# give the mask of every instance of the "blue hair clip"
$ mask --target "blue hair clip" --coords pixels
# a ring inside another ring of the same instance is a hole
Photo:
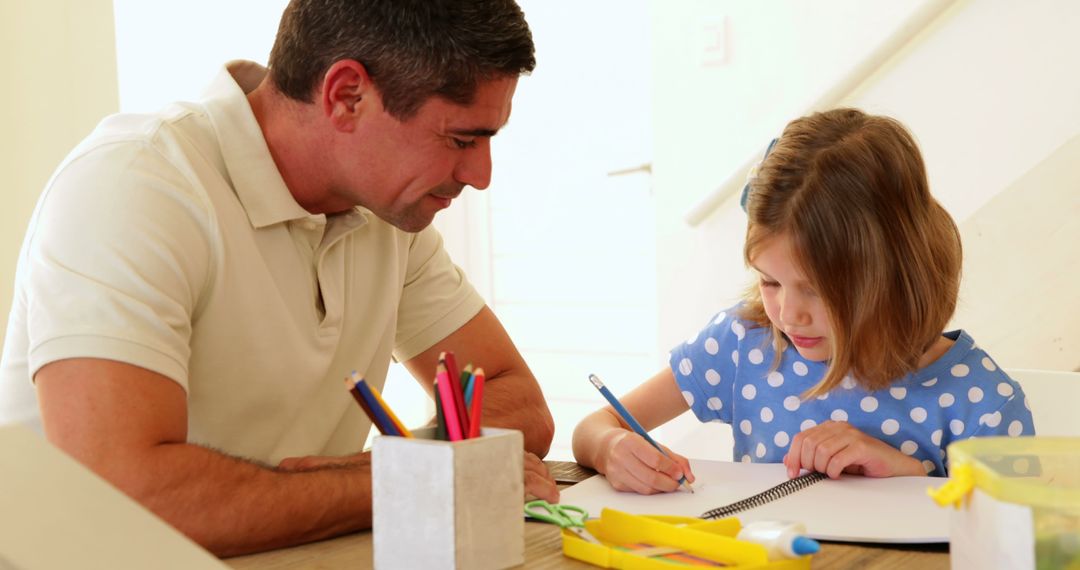
[[[751,183],[757,175],[760,166],[778,141],[778,138],[774,138],[768,145],[761,160],[757,163],[749,170],[746,183],[744,186],[740,200],[740,205],[743,211],[747,213],[747,203],[749,198],[751,187]]]

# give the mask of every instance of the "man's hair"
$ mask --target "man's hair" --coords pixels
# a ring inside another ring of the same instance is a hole
[[[930,194],[923,160],[912,136],[898,121],[885,117],[868,115],[856,109],[836,109],[791,121],[752,179],[747,207],[749,219],[744,257],[748,265],[767,241],[784,233],[789,237],[796,263],[820,296],[830,319],[831,349],[830,366],[823,380],[805,395],[809,397],[829,392],[849,374],[864,387],[880,390],[915,369],[920,358],[939,337],[955,309],[960,281],[962,254],[959,232],[952,218]],[[758,288],[749,291],[743,316],[770,329],[778,355],[788,340],[767,318]]]
[[[292,0],[285,10],[269,60],[270,76],[277,89],[291,99],[311,103],[327,69],[338,60],[351,59],[363,64],[381,95],[386,110],[398,120],[407,120],[433,95],[461,105],[470,103],[480,82],[505,77],[515,77],[532,71],[535,66],[534,48],[531,33],[521,10],[513,0]]]

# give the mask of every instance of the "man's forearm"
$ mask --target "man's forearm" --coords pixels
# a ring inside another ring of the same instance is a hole
[[[518,382],[509,374],[486,380],[484,389],[483,416],[482,421],[483,425],[516,429],[524,432],[524,449],[542,458],[548,453],[554,433],[554,423],[550,412],[541,393],[532,380]]]
[[[227,556],[267,550],[326,538],[371,527],[371,487],[370,464],[366,459],[346,465],[306,471],[289,472],[258,465],[191,444],[163,444],[150,451],[114,483],[153,512],[216,555]]]

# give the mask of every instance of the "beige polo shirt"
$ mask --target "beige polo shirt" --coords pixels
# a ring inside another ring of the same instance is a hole
[[[345,390],[342,380],[354,368],[381,388],[392,356],[403,361],[436,344],[478,313],[484,302],[444,251],[439,234],[431,227],[415,234],[403,232],[361,208],[335,216],[311,215],[295,202],[276,168],[245,96],[267,72],[252,62],[231,62],[213,82],[203,102],[176,104],[155,115],[118,115],[107,118],[61,165],[40,199],[21,249],[14,300],[0,370],[0,401],[33,402],[31,377],[44,364],[64,358],[95,357],[127,362],[165,375],[186,389],[189,409],[188,439],[239,456],[275,463],[284,457],[313,454],[340,455],[360,449],[370,423]],[[32,420],[36,409],[8,410],[9,415]]]

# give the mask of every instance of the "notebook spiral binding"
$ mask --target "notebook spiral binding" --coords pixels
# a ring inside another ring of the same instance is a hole
[[[788,495],[827,478],[826,473],[811,472],[782,483],[753,496],[728,505],[710,510],[702,514],[699,518],[706,519],[715,519],[727,517],[736,513],[760,506]]]

